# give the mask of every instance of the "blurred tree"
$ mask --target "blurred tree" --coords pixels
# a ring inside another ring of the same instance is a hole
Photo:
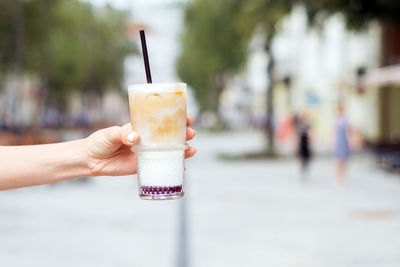
[[[221,0],[217,1],[205,0],[193,0],[185,7],[185,27],[182,37],[182,51],[177,64],[178,73],[181,78],[194,88],[201,110],[211,110],[218,113],[219,96],[226,83],[227,79],[238,72],[246,61],[248,44],[256,29],[260,29],[265,36],[265,49],[269,56],[267,72],[270,82],[267,89],[267,117],[266,134],[268,138],[268,146],[267,150],[269,154],[274,154],[273,100],[273,77],[274,61],[271,51],[271,43],[275,34],[278,22],[290,11],[292,2],[288,0],[277,1],[271,0],[251,0],[247,1],[231,0]]]
[[[120,89],[123,73],[123,59],[129,54],[137,50],[129,40],[125,32],[128,21],[128,13],[110,8],[94,9],[90,4],[75,0],[57,0],[15,1],[20,3],[22,11],[18,11],[18,7],[13,0],[1,0],[0,5],[0,70],[3,74],[8,72],[13,62],[24,62],[23,72],[39,76],[41,85],[41,97],[53,105],[64,108],[69,93],[75,90],[87,92],[93,92],[100,95],[107,89]],[[22,19],[11,19],[22,14]],[[22,37],[17,36],[22,30]],[[22,52],[18,52],[21,46]],[[9,38],[16,35],[16,38]]]
[[[4,0],[0,2],[0,71],[3,71],[4,69],[8,69],[14,72],[14,74],[20,73],[22,66],[23,62],[24,44],[24,16],[22,4],[21,0]]]
[[[335,13],[340,13],[344,15],[346,19],[348,28],[358,30],[364,28],[372,20],[377,20],[387,22],[400,22],[400,1],[396,0],[318,0],[293,0],[293,2],[302,4],[306,7],[311,24],[318,24],[319,22],[323,22],[324,18]]]
[[[245,62],[247,51],[247,44],[251,33],[246,31],[242,31],[239,24],[239,20],[244,2],[237,0],[221,0],[217,1],[209,0],[193,0],[185,6],[184,28],[181,40],[182,50],[177,62],[177,68],[178,74],[182,80],[188,83],[194,89],[201,111],[209,110],[218,114],[219,104],[219,97],[226,84],[229,77],[238,72]]]
[[[266,90],[266,116],[267,120],[265,128],[265,132],[267,139],[267,145],[266,152],[268,156],[275,156],[275,150],[274,103],[273,101],[274,97],[274,73],[275,61],[271,49],[271,45],[278,28],[280,21],[290,12],[292,5],[292,1],[288,0],[282,0],[278,1],[272,0],[248,0],[243,10],[242,21],[247,21],[246,26],[253,30],[259,30],[264,35],[265,41],[264,48],[268,56],[268,63],[266,73],[268,77],[268,87]]]
[[[211,110],[217,112],[218,108],[219,95],[225,84],[226,79],[237,72],[246,60],[248,40],[258,28],[265,35],[265,44],[264,48],[269,57],[267,70],[267,74],[270,81],[267,90],[266,104],[267,108],[267,122],[265,131],[268,141],[267,154],[275,154],[274,143],[274,107],[273,103],[274,83],[274,59],[271,50],[271,44],[280,22],[290,11],[292,6],[298,4],[304,5],[308,11],[310,22],[315,25],[331,14],[339,12],[345,15],[349,28],[362,29],[371,19],[377,19],[383,21],[400,21],[400,1],[396,0],[282,0],[250,0],[246,1],[222,0],[217,1],[205,0],[193,0],[185,7],[185,27],[182,37],[182,51],[177,66],[179,76],[194,88],[202,110]]]

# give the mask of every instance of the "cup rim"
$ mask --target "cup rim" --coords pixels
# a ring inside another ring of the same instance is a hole
[[[186,90],[187,86],[187,84],[182,82],[161,82],[159,83],[150,83],[132,84],[128,85],[128,91],[141,91],[139,90],[147,91],[152,88],[156,88],[157,90],[164,91],[162,90],[169,91],[179,91],[176,89],[178,86],[179,90]]]

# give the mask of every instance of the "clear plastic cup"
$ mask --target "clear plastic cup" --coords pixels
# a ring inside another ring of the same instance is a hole
[[[136,153],[138,168],[139,194],[142,199],[172,199],[184,197],[184,154],[187,147],[186,142],[186,115],[187,111],[186,90],[186,84],[182,83],[154,83],[152,84],[141,84],[129,86],[129,98],[132,129],[140,134],[141,138],[138,144],[131,149]]]

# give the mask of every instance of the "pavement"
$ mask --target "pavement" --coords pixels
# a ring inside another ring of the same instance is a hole
[[[42,186],[0,192],[0,266],[10,267],[31,266],[129,266],[220,267],[227,266],[284,267],[339,267],[343,266],[390,267],[400,267],[400,177],[379,170],[368,155],[354,157],[350,163],[346,183],[342,186],[335,185],[333,160],[328,157],[316,158],[312,163],[309,178],[305,183],[300,181],[298,164],[294,159],[266,160],[224,161],[219,159],[218,153],[238,153],[260,149],[263,139],[258,132],[246,131],[220,134],[200,133],[192,143],[197,147],[198,153],[195,158],[187,160],[187,180],[184,200],[164,201],[144,201],[139,199],[136,181],[133,176],[92,178]]]

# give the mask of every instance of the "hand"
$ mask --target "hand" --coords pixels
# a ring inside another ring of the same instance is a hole
[[[86,149],[88,156],[88,163],[92,176],[105,175],[124,175],[137,173],[137,165],[135,153],[130,151],[130,147],[137,144],[140,138],[139,134],[131,130],[131,124],[129,123],[121,127],[115,126],[103,129],[95,132],[86,139]],[[187,140],[191,140],[195,135],[195,130],[189,127],[187,127],[186,132]],[[196,149],[190,146],[185,152],[185,158],[191,157],[196,153]],[[189,126],[193,123],[193,119],[189,117],[187,119],[187,126]]]

